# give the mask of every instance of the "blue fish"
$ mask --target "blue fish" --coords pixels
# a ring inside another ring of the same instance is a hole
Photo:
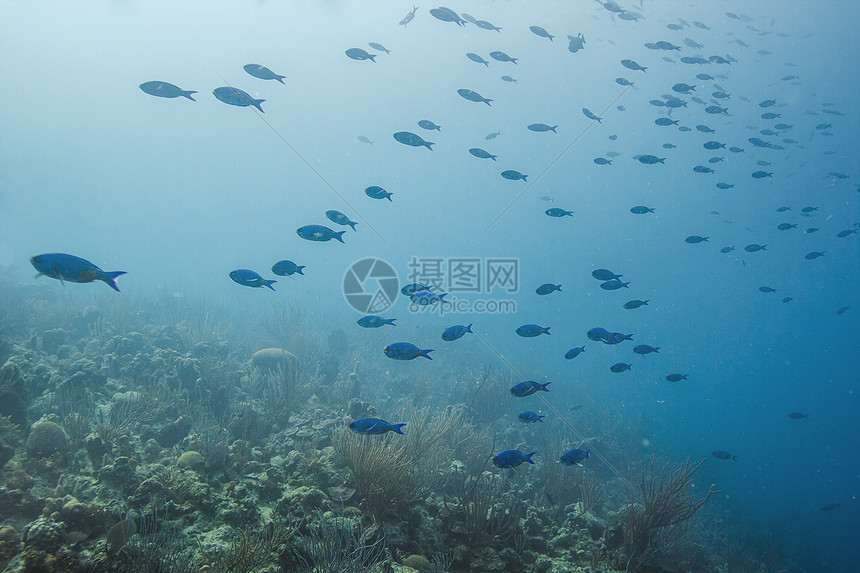
[[[352,230],[356,230],[355,227],[357,224],[357,222],[351,221],[346,215],[339,211],[335,210],[329,210],[325,212],[326,217],[331,221],[337,224],[345,226],[350,226]],[[389,196],[391,195],[389,192]]]
[[[577,36],[568,35],[569,43],[568,49],[571,53],[575,53],[583,49],[586,42],[582,33],[578,33]],[[633,85],[630,82],[629,85]]]
[[[377,328],[385,325],[389,325],[396,326],[394,318],[390,319],[386,319],[382,317],[374,315],[369,315],[361,318],[357,321],[357,324],[365,328]]]
[[[410,297],[412,302],[423,306],[438,302],[449,302],[443,299],[448,293],[437,294],[425,289],[424,291],[415,291]]]
[[[539,391],[544,391],[548,392],[548,386],[551,382],[543,384],[530,380],[517,383],[510,390],[511,394],[516,397],[526,397],[534,394]]]
[[[342,236],[347,231],[342,231],[336,232],[324,226],[318,225],[307,225],[297,229],[297,233],[301,238],[312,241],[325,242],[334,239],[344,243]]]
[[[407,424],[404,423],[392,424],[381,419],[375,418],[362,418],[350,422],[349,429],[356,433],[366,435],[378,435],[390,432],[394,432],[400,434],[404,434],[401,429]]]
[[[375,199],[387,199],[392,203],[392,198],[391,200],[392,193],[387,191],[383,188],[379,186],[370,186],[365,189],[365,194],[369,197]]]
[[[430,291],[433,289],[431,287],[418,283],[412,283],[404,286],[400,289],[402,294],[406,296],[411,296],[416,293],[422,291]]]
[[[591,448],[584,451],[580,449],[571,449],[563,454],[560,459],[560,463],[568,466],[573,465],[582,466],[581,462],[585,459],[590,457]]]
[[[659,353],[660,347],[653,347],[649,345],[645,344],[641,344],[634,347],[633,351],[638,354],[643,355],[651,353]]]
[[[158,97],[167,98],[185,97],[192,101],[196,101],[192,96],[197,91],[184,90],[170,83],[161,81],[149,81],[140,84],[139,88],[147,94]]]
[[[495,161],[498,155],[493,155],[486,151],[480,148],[469,148],[469,153],[475,157],[483,159],[491,159]]]
[[[564,209],[558,208],[550,208],[545,211],[545,214],[551,217],[555,217],[557,218],[567,216],[573,216],[573,211],[569,211]]]
[[[368,60],[368,59],[375,63],[375,59],[376,55],[369,54],[368,52],[363,49],[359,48],[351,48],[345,51],[345,53],[349,58],[357,61]]]
[[[501,173],[501,176],[506,179],[514,181],[518,180],[527,181],[528,175],[523,174],[515,170],[506,170]],[[553,216],[564,216],[563,214],[561,215],[550,215]]]
[[[261,105],[265,100],[261,99],[256,99],[246,92],[240,89],[231,87],[220,87],[213,90],[214,96],[220,101],[227,104],[235,106],[244,107],[253,106],[263,113]]]
[[[591,273],[594,278],[598,280],[603,281],[620,280],[623,275],[616,274],[611,271],[607,269],[596,269]]]
[[[461,97],[469,101],[479,103],[483,102],[490,106],[492,99],[485,98],[480,94],[472,90],[464,89],[460,89],[456,91]]]
[[[466,23],[457,13],[450,9],[445,7],[439,7],[429,11],[431,15],[441,21],[448,22],[453,22],[460,26]]]
[[[254,271],[247,269],[237,269],[229,273],[230,278],[236,283],[241,285],[255,288],[266,287],[274,291],[275,290],[271,285],[278,281],[272,280],[267,280]]]
[[[596,327],[591,329],[587,332],[587,336],[590,340],[595,341],[599,341],[604,342],[609,339],[611,333],[605,329],[601,327]]]
[[[471,60],[477,63],[483,64],[487,67],[489,66],[489,62],[483,59],[480,55],[473,53],[467,53],[466,56]]]
[[[280,276],[289,276],[293,274],[298,274],[303,275],[303,269],[307,267],[304,265],[298,265],[292,261],[288,260],[281,260],[273,265],[272,270],[273,274]]]
[[[613,345],[618,344],[626,340],[633,340],[633,334],[628,335],[618,332],[611,333],[601,327],[595,327],[587,332],[588,338],[593,341],[599,341],[609,345]]]
[[[723,460],[728,460],[737,461],[737,456],[733,455],[726,451],[721,450],[717,450],[712,452],[712,454],[715,458]]]
[[[495,466],[502,469],[514,468],[525,462],[527,462],[533,465],[536,463],[531,458],[536,452],[525,454],[518,450],[505,450],[493,457],[492,461]]]
[[[386,346],[384,349],[384,353],[390,358],[397,360],[411,360],[421,356],[431,360],[433,359],[428,354],[434,350],[430,349],[420,349],[413,344],[406,342],[399,342]]]
[[[633,340],[633,334],[628,335],[618,332],[614,332],[609,334],[609,335],[606,339],[602,340],[605,344],[612,345],[620,344],[622,342],[626,340]]]
[[[472,333],[473,331],[471,329],[472,323],[466,326],[460,325],[455,325],[448,328],[444,331],[442,335],[442,339],[446,341],[453,341],[459,339],[467,333]]]
[[[565,355],[565,359],[571,360],[575,358],[585,351],[585,345],[580,347],[575,347],[569,350]]]
[[[538,287],[535,292],[539,295],[544,296],[556,291],[561,291],[561,284],[557,285],[549,283],[547,283]]]
[[[591,120],[596,121],[599,123],[602,123],[602,118],[598,116],[588,109],[586,108],[582,108],[582,112],[585,116]]]
[[[38,272],[38,276],[42,275],[59,280],[78,283],[88,283],[100,279],[113,289],[120,292],[114,280],[127,272],[117,271],[106,272],[85,259],[62,253],[48,253],[31,257],[30,262]]]
[[[393,134],[394,139],[400,143],[410,146],[417,147],[423,146],[432,151],[432,146],[436,143],[427,141],[418,135],[411,132],[401,131],[403,132],[397,132]]]
[[[418,123],[419,127],[422,127],[423,129],[441,131],[441,126],[440,126],[429,120],[420,120]]]
[[[518,415],[519,420],[524,423],[529,424],[537,422],[542,422],[542,420],[545,416],[532,411],[524,411]]]
[[[553,133],[557,133],[556,129],[557,129],[558,125],[550,126],[546,124],[540,123],[534,123],[536,124],[531,124],[526,127],[531,131],[538,132],[543,132],[552,131]]]
[[[621,373],[631,369],[632,365],[626,363],[620,362],[611,366],[610,369],[613,373]]]
[[[526,324],[517,328],[516,331],[517,334],[522,337],[536,337],[542,334],[550,335],[549,329],[552,327],[542,327],[538,325],[534,324]]]
[[[274,73],[272,70],[264,66],[257,64],[247,64],[243,66],[244,71],[250,75],[259,79],[268,80],[276,79],[279,83],[284,84],[283,80],[285,76]]]
[[[600,284],[600,288],[604,290],[617,290],[621,288],[629,288],[630,282],[623,282],[616,279],[605,281]]]

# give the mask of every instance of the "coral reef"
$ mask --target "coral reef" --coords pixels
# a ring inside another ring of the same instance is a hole
[[[624,503],[625,485],[604,467],[568,468],[546,460],[524,472],[499,471],[489,463],[497,442],[558,452],[575,438],[564,431],[527,434],[518,422],[499,421],[512,379],[487,367],[415,377],[391,373],[377,357],[346,365],[352,342],[344,332],[317,326],[300,307],[274,306],[262,330],[238,317],[218,319],[202,305],[183,305],[170,298],[150,304],[112,297],[79,303],[40,289],[9,287],[0,355],[0,567],[11,573],[35,571],[345,571],[452,572],[479,571],[568,572],[693,570],[705,573],[725,570],[731,553],[746,555],[747,570],[756,570],[754,552],[727,533],[705,541],[691,528],[706,500],[686,495],[698,464],[642,474],[641,497]],[[636,456],[636,436],[614,415],[595,406],[587,431],[619,456]],[[349,420],[382,415],[407,424],[405,435],[365,436],[348,431]]]

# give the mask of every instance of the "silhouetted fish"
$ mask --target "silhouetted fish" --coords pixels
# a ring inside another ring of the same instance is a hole
[[[146,93],[157,97],[168,98],[185,97],[192,101],[196,101],[191,95],[198,92],[190,90],[183,90],[177,86],[163,81],[147,81],[139,85],[140,89]]]

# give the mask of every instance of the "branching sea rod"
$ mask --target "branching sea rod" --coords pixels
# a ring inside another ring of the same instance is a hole
[[[628,502],[624,530],[624,541],[628,561],[626,570],[636,570],[638,566],[647,562],[658,551],[676,543],[686,534],[685,526],[716,491],[711,484],[705,497],[698,499],[687,494],[687,489],[693,484],[693,476],[705,460],[693,465],[689,459],[667,476],[668,462],[659,472],[655,472],[655,461],[653,457],[647,471],[643,463],[640,481],[640,487],[643,497],[643,506],[633,502]]]

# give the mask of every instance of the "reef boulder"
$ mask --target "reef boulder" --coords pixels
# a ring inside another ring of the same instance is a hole
[[[27,442],[27,451],[30,456],[41,458],[45,458],[55,453],[66,453],[69,448],[68,440],[62,427],[53,421],[45,420],[40,420],[32,426]]]
[[[283,349],[275,348],[267,348],[258,351],[253,354],[251,358],[251,366],[257,369],[267,371],[275,371],[280,367],[285,373],[295,369],[298,363],[297,357],[288,351]]]

